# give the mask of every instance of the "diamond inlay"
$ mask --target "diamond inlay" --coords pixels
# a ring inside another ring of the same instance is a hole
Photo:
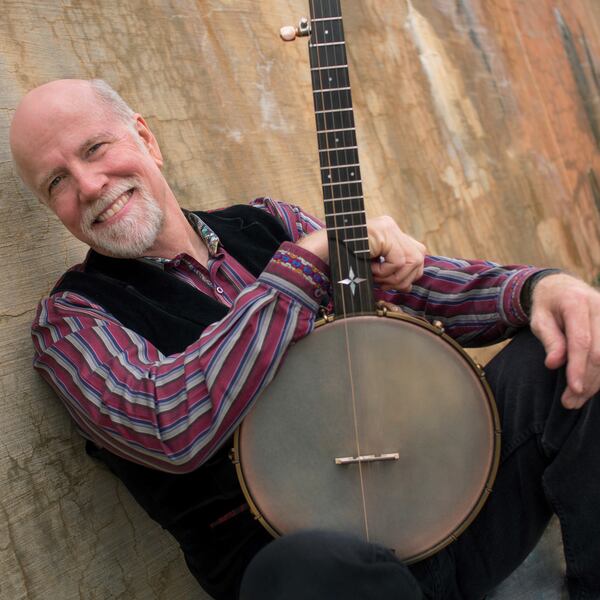
[[[358,277],[354,274],[352,267],[350,267],[349,273],[349,277],[345,279],[338,281],[339,284],[345,285],[349,285],[351,290],[352,295],[354,296],[357,285],[367,280],[366,279]]]

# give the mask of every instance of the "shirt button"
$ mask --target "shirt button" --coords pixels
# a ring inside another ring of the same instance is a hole
[[[218,294],[223,294],[224,292],[223,288],[219,286],[220,287],[216,287],[215,290]]]

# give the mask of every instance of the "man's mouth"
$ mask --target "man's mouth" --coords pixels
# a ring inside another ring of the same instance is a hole
[[[102,213],[96,217],[94,223],[101,223],[105,221],[119,212],[128,202],[134,192],[134,188],[131,188],[120,196],[106,209]]]

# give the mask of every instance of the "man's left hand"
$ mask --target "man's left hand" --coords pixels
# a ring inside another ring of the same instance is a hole
[[[556,369],[566,364],[567,387],[561,398],[564,407],[574,409],[579,408],[600,389],[600,293],[582,281],[565,274],[554,274],[543,278],[538,282],[533,291],[530,326],[533,333],[540,339],[546,351],[545,366],[551,369]]]

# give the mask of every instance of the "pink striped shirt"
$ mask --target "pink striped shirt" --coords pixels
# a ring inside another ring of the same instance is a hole
[[[329,286],[327,264],[292,242],[322,226],[320,222],[294,206],[261,198],[252,204],[280,218],[292,241],[285,242],[257,279],[233,258],[205,226],[200,233],[210,250],[206,269],[185,253],[171,260],[160,259],[169,272],[230,308],[226,317],[208,327],[197,340],[180,353],[166,357],[144,338],[122,325],[100,305],[73,292],[60,292],[42,300],[32,327],[35,352],[34,365],[60,397],[85,438],[129,460],[169,472],[187,472],[199,467],[230,435],[274,375],[290,343],[307,335],[312,329],[322,298]],[[539,270],[518,265],[501,267],[486,261],[465,261],[428,256],[424,275],[414,284],[410,293],[376,291],[376,297],[400,304],[405,312],[443,321],[449,335],[468,345],[483,345],[507,337],[517,327],[528,323],[519,301],[524,280]],[[295,256],[303,268],[293,267],[292,262],[281,257]]]

